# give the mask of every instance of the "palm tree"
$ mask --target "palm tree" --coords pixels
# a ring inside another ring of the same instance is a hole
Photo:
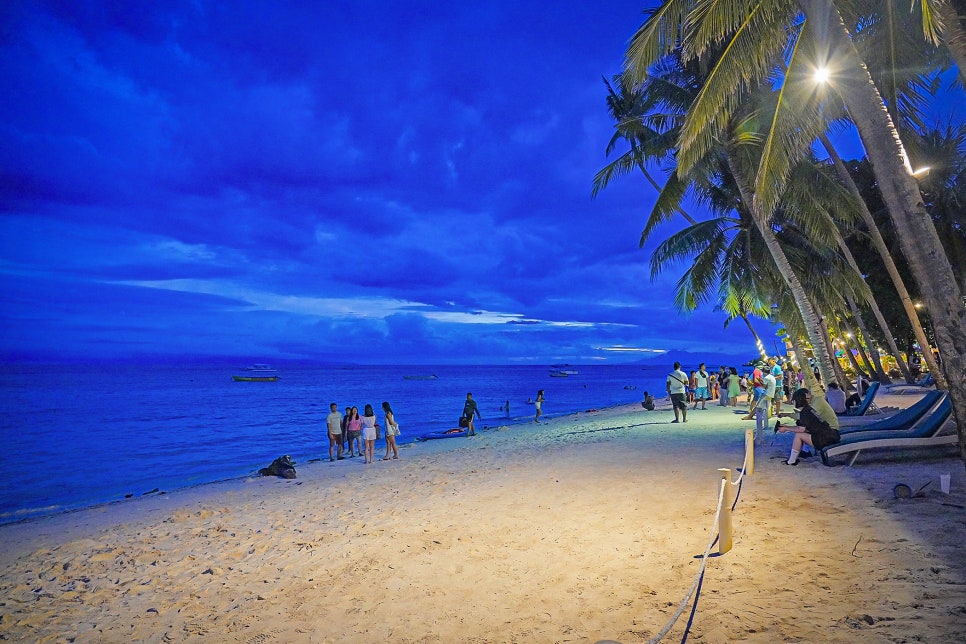
[[[823,58],[812,60],[812,66],[828,65],[832,73],[832,86],[844,102],[862,140],[905,255],[925,301],[933,315],[934,329],[960,434],[961,455],[966,464],[966,310],[951,267],[920,196],[918,185],[890,113],[857,49],[845,20],[833,0],[765,0],[755,3],[734,2],[699,3],[694,0],[669,0],[653,13],[633,38],[627,54],[627,70],[633,82],[640,82],[652,64],[680,45],[685,60],[699,59],[712,48],[723,53],[714,64],[683,125],[679,140],[678,175],[683,175],[721,139],[748,90],[769,80],[789,53],[792,60],[788,74],[803,65],[797,48],[810,43],[821,46]],[[756,222],[766,223],[778,200],[776,191],[786,184],[787,170],[809,144],[804,135],[817,133],[817,110],[810,110],[808,104],[798,103],[777,111],[756,173],[739,178],[743,196],[750,201]],[[787,127],[795,118],[806,126],[795,129]]]

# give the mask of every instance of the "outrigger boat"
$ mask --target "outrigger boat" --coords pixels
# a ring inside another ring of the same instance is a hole
[[[232,375],[233,380],[237,382],[272,382],[277,381],[279,377],[277,370],[272,368],[267,364],[256,363],[247,368],[247,373],[240,375]]]

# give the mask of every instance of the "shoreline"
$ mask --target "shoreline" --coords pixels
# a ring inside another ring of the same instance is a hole
[[[648,413],[637,403],[553,418],[539,424],[492,428],[474,438],[410,443],[395,462],[343,467],[304,466],[294,481],[260,478],[194,487],[191,492],[139,498],[127,503],[2,526],[0,587],[9,599],[0,622],[11,637],[45,641],[139,640],[304,641],[391,639],[406,642],[491,641],[638,641],[656,634],[688,590],[711,529],[719,467],[740,468],[746,422],[718,405],[690,413],[688,424],[671,425],[665,398]],[[910,452],[898,460],[870,453],[853,467],[825,467],[814,458],[798,467],[782,466],[790,439],[779,438],[757,451],[755,474],[746,477],[735,515],[734,550],[710,561],[691,635],[692,641],[892,641],[917,637],[939,641],[966,636],[966,576],[961,541],[965,516],[963,465],[950,451]],[[935,481],[920,498],[898,500],[890,494],[895,482],[920,483],[947,472],[952,472],[952,494],[942,496]],[[884,397],[881,406],[908,406],[917,396]],[[670,631],[680,637],[683,621]]]

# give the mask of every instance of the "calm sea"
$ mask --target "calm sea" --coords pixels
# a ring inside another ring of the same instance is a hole
[[[373,405],[382,423],[381,401],[390,401],[403,433],[399,442],[411,442],[424,433],[456,426],[467,391],[473,393],[484,419],[477,427],[532,420],[533,406],[525,402],[545,388],[544,414],[549,417],[640,400],[644,389],[661,396],[666,366],[574,366],[580,373],[564,378],[549,377],[549,367],[521,366],[363,366],[325,367],[298,365],[282,365],[278,382],[233,382],[231,375],[245,370],[221,365],[93,365],[7,365],[0,386],[0,523],[136,496],[158,489],[163,491],[249,475],[284,453],[298,462],[329,455],[324,420],[330,401],[340,407]],[[406,375],[437,375],[433,380],[406,380]],[[510,401],[510,417],[500,407]]]

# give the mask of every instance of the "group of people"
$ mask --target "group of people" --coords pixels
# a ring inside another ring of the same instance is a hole
[[[698,369],[690,372],[685,388],[685,402],[692,404],[692,409],[697,409],[699,402],[702,409],[706,409],[706,401],[718,400],[720,406],[736,406],[738,397],[743,389],[747,385],[746,378],[739,377],[736,368],[721,366],[718,372],[708,372],[705,363],[701,363]]]
[[[329,442],[329,461],[341,460],[362,455],[366,464],[372,463],[374,459],[374,444],[384,429],[379,424],[371,404],[366,404],[361,417],[358,407],[346,407],[344,414],[340,413],[337,404],[333,402],[330,406],[330,411],[326,418],[326,423]],[[384,460],[398,459],[398,448],[395,438],[401,434],[389,402],[383,402],[386,449]]]
[[[688,403],[706,409],[705,402],[718,397],[720,405],[736,406],[742,390],[746,392],[749,411],[744,420],[756,420],[755,440],[759,444],[763,442],[768,419],[773,415],[780,418],[775,422],[774,433],[795,433],[787,465],[797,465],[806,445],[819,450],[840,440],[838,419],[830,406],[812,407],[812,392],[803,386],[803,376],[798,368],[773,358],[755,363],[753,372],[739,377],[735,367],[722,367],[718,373],[708,373],[703,362],[690,376],[682,371],[679,361],[674,363],[673,370],[667,377],[666,387],[675,415],[674,422],[687,422]],[[783,399],[794,403],[794,413],[781,413]],[[795,418],[795,425],[781,425],[781,416]],[[643,407],[648,408],[647,391]]]

